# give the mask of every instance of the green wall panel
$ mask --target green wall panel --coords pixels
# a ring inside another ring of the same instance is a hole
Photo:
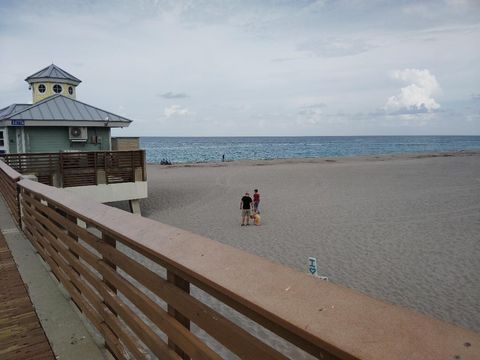
[[[110,142],[110,128],[88,128],[88,138],[87,142],[71,142],[69,139],[69,127],[25,127],[26,147],[26,152],[56,152],[64,150],[92,151],[109,150]],[[92,144],[91,139],[94,135],[101,138],[101,144]],[[15,152],[17,150],[10,148],[11,152]]]
[[[9,153],[16,153],[16,132],[14,127],[9,127],[8,129],[9,147]]]

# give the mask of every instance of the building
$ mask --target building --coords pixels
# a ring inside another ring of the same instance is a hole
[[[76,99],[76,88],[82,81],[55,65],[51,65],[29,76],[24,80],[29,83],[29,88],[32,92],[32,104],[12,104],[0,110],[0,153],[24,153],[74,151],[92,151],[111,150],[111,128],[128,127],[132,121],[123,117],[82,102]]]
[[[25,78],[32,93],[32,104],[12,104],[0,110],[0,159],[23,175],[48,185],[64,188],[68,191],[97,202],[129,201],[132,212],[140,214],[140,200],[147,197],[147,191],[145,152],[138,149],[138,142],[131,139],[115,139],[116,149],[126,149],[122,151],[112,151],[111,128],[129,127],[132,121],[123,117],[76,100],[76,87],[81,83],[79,79],[53,64]]]

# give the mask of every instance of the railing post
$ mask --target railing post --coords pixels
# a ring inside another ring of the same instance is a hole
[[[114,249],[116,246],[116,240],[109,235],[104,232],[102,232],[102,240],[104,245],[113,247]],[[116,271],[116,265],[111,261],[102,253],[102,260],[106,265],[110,267],[115,271]],[[117,291],[117,290],[115,286],[107,280],[104,279],[103,281],[116,295]],[[105,303],[105,306],[113,313],[111,314],[117,315],[116,311],[110,306],[109,305]],[[107,342],[105,344],[106,348],[110,351],[111,354],[115,354],[115,350],[111,349]]]
[[[107,165],[107,152],[105,152],[103,153],[104,159],[104,163],[105,179],[106,179],[105,183],[108,184],[109,184],[108,180]]]
[[[52,186],[53,184],[53,176],[52,159],[52,154],[48,154],[48,172],[50,175],[48,176],[49,180],[49,184],[48,185]]]
[[[131,166],[132,172],[132,182],[135,182],[135,174],[134,157],[134,153],[132,150],[130,153]]]
[[[95,185],[98,185],[98,180],[97,163],[97,153],[93,153],[94,163],[94,167],[95,181]]]
[[[79,225],[79,220],[76,216],[66,213],[64,214],[65,218],[71,222],[76,225]],[[68,236],[72,238],[74,241],[78,243],[78,236],[71,232],[67,230],[67,232]],[[69,252],[76,258],[79,259],[79,255],[70,249],[69,248]],[[74,269],[73,269],[79,276],[80,274],[80,273]],[[80,292],[81,292],[79,288],[78,290]]]
[[[190,286],[189,282],[188,282],[171,271],[167,269],[167,281],[171,283],[183,291],[189,294],[190,292]],[[181,324],[190,331],[190,320],[182,314],[175,309],[171,304],[168,304],[168,313],[172,316]],[[169,339],[168,342],[169,347],[173,349],[181,358],[185,360],[190,359],[189,357],[182,349],[177,346]]]
[[[141,157],[142,175],[142,181],[146,181],[146,152],[145,150],[141,150]]]
[[[105,245],[110,246],[114,248],[116,248],[116,240],[109,235],[103,232],[102,233],[102,240]],[[116,270],[116,265],[102,254],[103,260],[103,262],[113,269],[115,272]],[[110,289],[112,289],[116,294],[117,290],[114,285],[107,281],[105,281],[105,282]]]
[[[59,155],[59,170],[60,174],[61,184],[60,184],[63,189],[65,183],[64,174],[64,165],[63,152],[60,152]]]

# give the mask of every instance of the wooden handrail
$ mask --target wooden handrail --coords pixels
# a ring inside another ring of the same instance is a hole
[[[22,174],[13,169],[9,166],[6,164],[0,159],[0,170],[2,171],[9,177],[13,180],[18,180],[21,176]]]
[[[341,286],[325,282],[270,261],[201,236],[103,205],[81,199],[65,191],[22,179],[18,184],[21,191],[26,234],[71,293],[76,303],[104,336],[111,351],[118,357],[125,351],[139,357],[144,346],[158,356],[175,357],[174,350],[184,358],[215,358],[219,356],[188,329],[189,322],[194,322],[227,349],[242,358],[267,359],[284,358],[284,354],[263,339],[258,339],[241,328],[245,325],[213,309],[208,298],[205,303],[185,291],[185,284],[191,284],[281,337],[292,345],[318,358],[329,359],[453,359],[457,356],[463,360],[480,358],[480,334],[372,298]],[[161,268],[178,278],[172,282],[154,269]],[[118,289],[138,310],[133,309],[112,289]],[[158,305],[158,301],[163,302],[180,314],[182,318]],[[168,345],[155,333],[154,328],[166,334],[169,340]],[[77,225],[76,218],[88,224],[88,230]],[[121,248],[105,241],[105,237],[113,239]],[[147,321],[137,315],[138,311],[142,312]],[[143,286],[149,290],[149,296],[144,294]]]
[[[2,161],[0,159],[0,191],[5,200],[8,207],[16,223],[20,225],[21,219],[20,214],[20,210],[18,198],[18,194],[17,183],[21,178],[21,174],[10,167]]]

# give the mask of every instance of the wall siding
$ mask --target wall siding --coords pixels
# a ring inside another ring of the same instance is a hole
[[[16,153],[17,144],[16,143],[16,132],[15,127],[9,127],[8,129],[9,147],[9,153]]]
[[[109,149],[110,139],[110,128],[88,128],[88,138],[87,142],[71,142],[69,139],[69,127],[25,127],[26,137],[26,152],[55,152],[67,150],[90,151],[111,150]],[[94,135],[98,136],[102,138],[102,144],[95,144],[91,143],[91,137]],[[16,146],[14,149],[10,149],[12,153],[16,152]]]
[[[52,96],[57,94],[53,90],[53,85],[57,84],[61,85],[62,89],[61,95],[75,99],[76,89],[76,85],[69,84],[60,82],[40,81],[41,82],[36,81],[36,82],[31,84],[32,88],[32,93],[33,103],[38,102],[48,97]],[[38,88],[40,84],[44,84],[47,90],[43,93],[39,92]],[[68,87],[72,86],[74,90],[73,94],[71,96],[68,92]]]

